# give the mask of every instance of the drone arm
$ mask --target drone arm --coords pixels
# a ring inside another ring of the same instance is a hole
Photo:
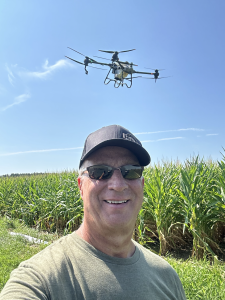
[[[77,63],[84,65],[84,63],[82,63],[71,58],[67,56],[64,56],[71,60]]]
[[[135,71],[134,69],[133,73],[143,74],[154,75],[154,73],[144,72]]]

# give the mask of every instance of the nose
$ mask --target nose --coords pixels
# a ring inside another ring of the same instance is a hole
[[[128,185],[126,181],[123,177],[121,173],[120,169],[118,169],[114,171],[112,176],[109,180],[108,178],[108,189],[113,190],[120,192],[121,192],[128,188]]]

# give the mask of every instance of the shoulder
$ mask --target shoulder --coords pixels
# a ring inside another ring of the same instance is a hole
[[[162,285],[162,287],[166,285],[173,295],[176,295],[177,299],[186,299],[184,291],[182,284],[178,275],[171,265],[161,257],[135,242],[136,247],[139,249],[140,253],[140,264],[143,271],[145,275],[146,275],[157,283],[158,286]]]
[[[165,281],[167,281],[169,277],[173,282],[180,282],[180,280],[176,272],[170,264],[164,259],[141,245],[137,243],[135,243],[136,247],[138,247],[140,254],[142,264],[145,265],[146,270],[149,274],[149,272],[157,277],[164,278]]]
[[[143,257],[146,261],[148,263],[152,266],[157,266],[157,267],[173,269],[169,264],[169,263],[164,260],[163,258],[158,255],[154,253],[150,250],[144,247],[136,242],[135,241],[135,246],[138,248],[141,253]]]
[[[1,299],[53,299],[51,295],[63,293],[62,286],[67,284],[71,289],[71,280],[70,276],[71,270],[72,250],[79,253],[79,246],[76,251],[76,239],[72,234],[61,238],[46,248],[29,259],[20,263],[19,267],[12,271],[9,281],[6,284],[0,297]],[[65,299],[64,297],[56,298],[59,299]],[[57,289],[57,293],[53,291]],[[7,298],[1,298],[3,296]]]
[[[60,264],[64,261],[66,261],[71,249],[75,247],[76,243],[76,241],[74,238],[73,234],[69,234],[69,235],[63,237],[53,243],[38,253],[27,260],[22,262],[19,267],[36,267],[39,269],[44,268],[42,269],[46,269],[47,266],[51,267],[53,263],[56,264]]]

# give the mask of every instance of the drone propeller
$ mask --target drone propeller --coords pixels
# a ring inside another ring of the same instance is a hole
[[[156,71],[156,70],[159,71],[166,70],[164,69],[158,69],[148,68],[144,68],[146,69],[150,69]]]
[[[107,60],[111,60],[109,59],[96,56],[93,57],[95,57]]]
[[[135,49],[130,49],[132,50],[119,51],[117,52],[119,53],[132,51],[137,50]]]
[[[85,65],[85,64],[75,60],[67,56],[64,57],[66,57],[73,61],[75,61],[75,62],[80,64]],[[88,65],[88,67],[90,67],[103,70],[108,70],[106,69],[95,67]]]
[[[150,79],[155,80],[156,78],[156,80],[164,78],[172,77],[173,76],[162,77],[154,78],[144,77],[140,76],[145,79]]]
[[[85,57],[86,57],[86,56],[79,52],[69,47],[66,47],[80,54]]]
[[[115,53],[115,52],[119,53],[132,51],[137,49],[131,49],[131,50],[117,51],[113,51],[101,50],[97,50],[99,51],[109,53]]]
[[[168,76],[166,77],[160,77],[156,79],[168,78],[173,76]]]
[[[143,76],[134,76],[136,77],[132,77],[132,79],[137,78],[141,78]],[[123,78],[126,80],[131,80],[131,78]]]

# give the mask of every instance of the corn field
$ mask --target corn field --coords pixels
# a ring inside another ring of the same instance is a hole
[[[207,256],[212,260],[218,259],[216,255],[221,251],[220,244],[225,241],[225,157],[219,162],[206,161],[197,157],[186,160],[183,164],[171,162],[166,162],[144,169],[145,184],[143,205],[138,217],[134,234],[134,238],[142,244],[148,247],[153,240],[158,240],[160,245],[159,254],[164,256],[169,250],[192,244],[192,255],[199,259]],[[0,209],[1,215],[24,220],[27,225],[51,232],[56,231],[66,234],[78,228],[82,221],[83,211],[83,206],[77,183],[78,172],[50,173],[19,176],[0,176]]]

